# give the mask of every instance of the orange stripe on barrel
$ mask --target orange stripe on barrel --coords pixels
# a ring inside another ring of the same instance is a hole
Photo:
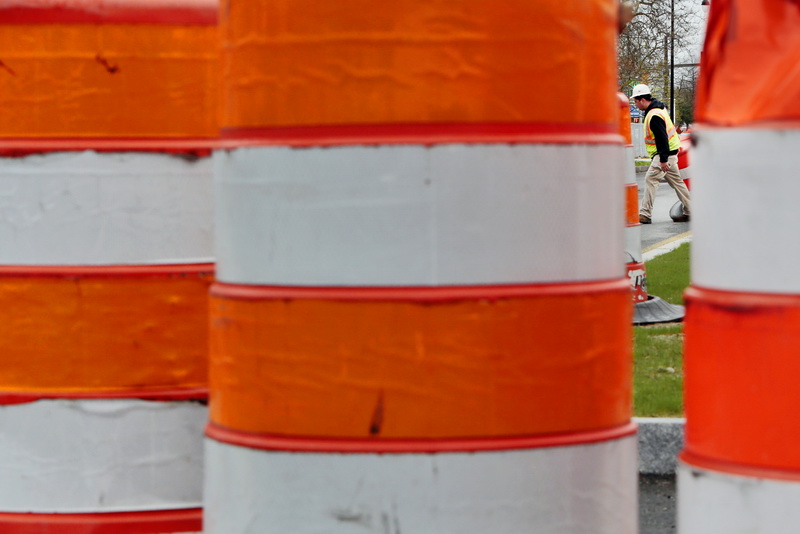
[[[622,135],[625,141],[626,146],[632,146],[631,118],[630,109],[630,100],[622,93],[617,93],[618,101],[620,110],[619,113],[619,121],[618,126],[620,135]]]
[[[605,428],[626,424],[630,417],[631,370],[630,329],[631,299],[628,279],[605,282],[511,288],[442,288],[325,290],[214,285],[211,295],[211,389],[214,393],[210,416],[213,424],[238,431],[289,436],[322,436],[330,438],[448,438],[534,435]]]
[[[476,0],[424,3],[414,0],[375,3],[367,0],[340,0],[336,2],[297,0],[290,2],[228,2],[222,16],[224,79],[223,128],[317,125],[517,122],[521,123],[616,124],[618,112],[614,94],[617,83],[616,63],[608,60],[616,45],[616,5],[610,1],[585,3],[578,9],[564,0],[542,0],[533,5],[527,0],[506,0],[501,5]],[[559,24],[539,24],[533,32],[530,25],[536,20],[569,20],[569,31]],[[592,104],[574,106],[567,102],[574,97]]]
[[[18,25],[2,24],[0,35],[0,136],[14,138],[70,137],[150,137],[173,138],[199,137],[210,138],[216,136],[217,31],[215,26],[96,24],[32,24]]]
[[[797,407],[800,402],[796,377],[800,376],[800,360],[797,356],[797,348],[800,344],[800,296],[737,293],[690,287],[685,294],[687,304],[686,327],[685,386],[687,425],[686,430],[686,458],[705,458],[725,467],[726,472],[749,468],[770,469],[800,473],[800,428],[797,424]]]
[[[638,184],[636,183],[626,184],[626,223],[628,226],[639,225],[639,221]]]
[[[5,303],[0,309],[0,346],[4,347],[3,364],[0,368],[0,392],[21,395],[80,396],[91,397],[101,393],[143,393],[157,396],[158,392],[207,387],[207,292],[213,277],[213,265],[136,267],[30,267],[4,267],[0,269],[0,298]]]

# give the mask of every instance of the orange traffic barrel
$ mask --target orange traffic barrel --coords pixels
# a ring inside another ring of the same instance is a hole
[[[630,281],[634,304],[648,301],[645,268],[642,256],[641,237],[641,225],[639,218],[638,184],[636,179],[634,146],[632,140],[630,108],[630,101],[624,93],[617,93],[619,108],[619,131],[625,141],[624,161],[625,185],[625,251],[626,271]]]
[[[211,291],[210,419],[206,449],[205,528],[207,533],[398,531],[474,533],[528,531],[544,533],[636,533],[636,439],[631,417],[631,295],[623,267],[623,143],[617,131],[615,42],[616,0],[590,0],[579,11],[559,0],[512,0],[501,7],[468,0],[440,3],[412,0],[369,5],[360,0],[285,3],[231,0],[221,14],[223,80],[222,148],[215,156],[217,281]]]
[[[0,318],[5,326],[0,332],[0,461],[0,531],[19,534],[148,533],[197,532],[201,530],[203,430],[207,417],[208,289],[213,279],[211,141],[216,134],[216,4],[205,1],[108,1],[95,5],[79,0],[40,1],[0,0],[0,204],[5,222],[0,229]]]
[[[688,188],[690,188],[691,180],[691,136],[688,132],[680,135],[680,147],[678,153],[678,164],[681,176]]]
[[[693,212],[692,285],[686,293],[687,308],[685,348],[686,442],[678,477],[679,529],[682,534],[718,532],[774,534],[796,531],[800,513],[796,505],[800,492],[800,453],[797,448],[800,395],[794,379],[800,369],[796,352],[800,341],[800,283],[797,276],[797,234],[800,229],[800,215],[794,200],[800,191],[791,157],[800,142],[800,72],[784,67],[800,63],[800,12],[794,4],[777,1],[714,0],[711,8],[698,91],[696,116],[700,125],[694,133],[693,167],[699,179],[693,184]]]
[[[691,134],[687,133],[680,134],[680,146],[678,154],[678,163],[680,175],[687,187],[687,189],[691,189],[691,183],[693,175],[693,171],[691,167]],[[675,220],[681,219],[685,215],[684,210],[683,203],[678,200],[671,208],[669,213],[671,218]]]

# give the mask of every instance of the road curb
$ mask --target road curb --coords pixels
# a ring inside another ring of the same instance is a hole
[[[677,456],[684,446],[684,432],[685,418],[632,418],[638,426],[639,462],[639,473],[651,475],[674,475],[677,467]]]
[[[688,243],[692,241],[692,235],[691,230],[682,234],[680,234],[649,247],[645,248],[642,252],[642,261],[646,263],[657,257],[677,249],[678,248],[685,243]]]

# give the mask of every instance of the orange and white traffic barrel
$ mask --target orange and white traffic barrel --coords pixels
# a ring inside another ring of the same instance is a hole
[[[741,0],[714,1],[710,12],[695,115],[702,126],[695,131],[693,165],[699,178],[693,187],[692,285],[686,293],[687,309],[685,340],[686,446],[681,456],[678,484],[680,534],[719,532],[773,534],[796,531],[800,516],[800,456],[797,417],[800,401],[796,378],[800,371],[797,348],[800,343],[800,283],[797,276],[797,235],[800,230],[800,214],[794,202],[800,190],[791,158],[800,142],[800,74],[783,68],[800,62],[800,13],[795,5],[774,0],[754,3]]]
[[[419,0],[367,5],[360,1],[283,3],[231,0],[223,11],[223,149],[215,154],[217,280],[211,292],[210,420],[206,450],[205,527],[207,533],[392,531],[482,533],[527,530],[543,533],[634,533],[637,529],[637,462],[635,428],[631,422],[630,287],[623,268],[623,146],[617,131],[615,46],[617,1],[592,0],[577,11],[559,0],[513,0],[498,7],[466,0],[434,4]],[[588,106],[561,106],[565,95]]]
[[[94,6],[78,0],[32,2],[0,0],[0,209],[4,223],[0,227],[0,351],[0,531],[13,534],[154,533],[201,531],[203,430],[207,417],[207,292],[213,277],[211,141],[216,134],[216,7],[213,2],[108,1]]]
[[[681,177],[685,184],[687,189],[691,189],[691,184],[693,173],[691,166],[691,136],[688,132],[680,135],[680,146],[678,154],[678,166]],[[682,218],[685,214],[682,202],[678,201],[670,208],[670,217],[674,220]]]
[[[625,253],[626,269],[630,282],[634,303],[642,303],[648,301],[645,270],[642,254],[641,237],[641,225],[639,218],[638,184],[636,179],[634,146],[632,139],[630,113],[630,101],[624,93],[617,93],[619,108],[619,131],[625,141],[625,146],[623,167],[626,179],[625,186]]]
[[[691,136],[688,132],[680,135],[680,146],[678,154],[678,164],[681,176],[682,179],[687,186],[687,188],[690,188],[692,175],[691,168]]]

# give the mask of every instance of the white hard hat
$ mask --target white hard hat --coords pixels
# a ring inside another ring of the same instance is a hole
[[[647,85],[643,84],[639,84],[634,86],[632,91],[631,98],[634,98],[642,96],[651,94],[651,90]]]

